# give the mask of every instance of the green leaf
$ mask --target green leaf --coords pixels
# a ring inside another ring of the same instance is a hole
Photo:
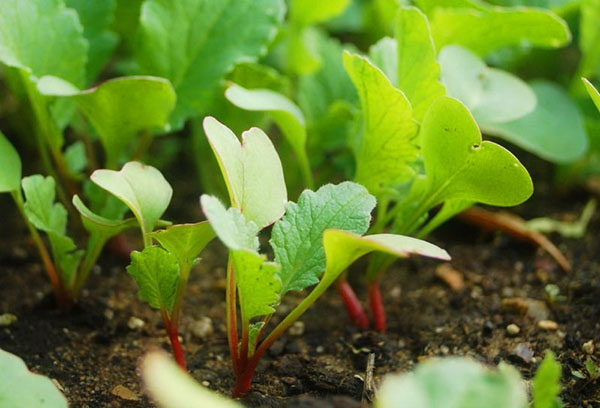
[[[181,267],[187,266],[191,267],[197,257],[210,241],[215,237],[215,233],[208,222],[198,222],[200,223],[174,225],[162,230],[156,231],[150,234],[152,238],[156,239],[167,251],[174,255]]]
[[[398,14],[395,33],[397,44],[398,69],[397,76],[397,87],[402,90],[412,105],[415,119],[421,121],[428,108],[437,97],[445,95],[445,88],[440,82],[440,67],[436,59],[436,53],[427,17],[418,9],[414,7],[403,7]]]
[[[435,359],[418,365],[414,372],[401,375],[390,375],[386,377],[380,389],[375,406],[377,408],[405,407],[418,408],[476,408],[485,406],[487,408],[519,408],[527,406],[527,395],[524,385],[517,370],[502,363],[497,371],[490,370],[481,364],[466,358],[451,357],[442,359]]]
[[[206,135],[218,161],[227,186],[232,205],[241,210],[246,219],[252,221],[261,229],[273,223],[283,215],[284,206],[287,201],[287,193],[280,159],[269,137],[261,129],[253,128],[243,133],[241,143],[232,131],[212,117],[206,117],[203,124]]]
[[[107,29],[112,23],[116,6],[116,0],[65,0],[66,6],[76,10],[84,30],[83,35],[88,40],[89,46],[88,58],[86,70],[86,83],[92,82],[109,60],[118,43],[119,39],[115,33]]]
[[[279,293],[281,288],[281,280],[277,274],[280,267],[276,263],[266,262],[266,257],[250,250],[241,249],[243,250],[232,250],[232,257],[235,273],[236,285],[237,285],[242,322],[248,322],[253,318],[274,313],[273,305],[277,304],[280,299]]]
[[[125,164],[120,171],[108,170],[97,170],[89,177],[93,182],[125,203],[135,216],[139,223],[144,237],[150,233],[168,206],[172,196],[172,188],[161,173],[153,167],[144,165],[138,162],[130,162]]]
[[[21,358],[17,356],[0,349],[0,407],[4,408],[17,407],[54,408],[67,408],[68,404],[65,398],[50,379],[41,375],[30,372]]]
[[[114,220],[99,215],[91,211],[76,194],[72,200],[74,206],[80,214],[83,225],[90,233],[96,233],[104,237],[107,239],[118,234],[126,229],[138,226],[138,221],[134,218],[130,218],[123,220]]]
[[[259,231],[255,223],[251,221],[247,221],[240,211],[236,208],[226,209],[220,201],[215,197],[207,195],[202,195],[200,200],[202,209],[216,235],[229,249],[236,250],[240,250],[247,249],[255,252],[258,251],[259,243],[257,235]]]
[[[381,71],[365,58],[345,52],[344,57],[344,64],[359,93],[363,112],[364,125],[362,134],[356,143],[355,152],[357,166],[355,180],[365,186],[372,193],[378,195],[385,192],[396,185],[411,178],[415,172],[411,166],[418,157],[418,150],[415,139],[418,131],[418,126],[412,117],[412,109],[410,103],[402,92],[394,87]]]
[[[335,229],[327,229],[323,235],[323,242],[326,259],[326,269],[319,286],[327,286],[331,284],[354,262],[361,257],[371,252],[376,251],[385,253],[396,257],[405,258],[413,254],[447,261],[451,258],[446,251],[434,245],[416,238],[392,234],[379,234],[364,236],[357,235],[351,232]]]
[[[436,9],[432,21],[432,32],[436,45],[440,49],[449,44],[460,45],[471,50],[478,55],[485,56],[490,52],[505,47],[526,44],[532,46],[546,48],[556,48],[561,47],[569,43],[572,38],[566,22],[555,14],[547,10],[520,7],[514,8],[488,7],[484,10],[478,11],[466,9]]]
[[[143,5],[140,18],[141,22],[136,50],[138,62],[142,73],[168,78],[173,84],[177,94],[177,105],[171,119],[175,128],[180,128],[186,119],[206,111],[211,105],[212,97],[218,88],[220,80],[239,62],[255,61],[258,57],[266,53],[266,47],[276,34],[277,27],[283,19],[284,9],[282,0],[146,0]]]
[[[70,288],[74,282],[79,266],[81,260],[84,254],[84,250],[77,250],[77,247],[72,239],[64,234],[60,234],[54,231],[48,231],[48,236],[54,260],[57,265],[61,275],[61,279],[64,285],[68,288]]]
[[[0,1],[0,61],[6,65],[25,70],[38,78],[45,75],[54,75],[79,86],[83,85],[88,45],[82,34],[83,30],[75,11],[66,8],[61,0],[21,0],[17,1]]]
[[[73,143],[66,148],[64,153],[64,157],[69,173],[74,179],[78,180],[83,177],[82,173],[88,165],[88,163],[85,145],[82,141],[78,141]]]
[[[341,14],[347,7],[350,3],[350,0],[331,0],[327,1],[313,0],[294,0],[291,2],[290,13],[290,20],[292,23],[302,27],[305,26],[321,23]]]
[[[525,82],[510,73],[497,69],[487,67],[484,61],[468,50],[459,46],[445,46],[439,54],[439,60],[442,67],[442,80],[450,96],[457,98],[467,106],[477,121],[483,126],[488,123],[506,122],[520,118],[530,113],[535,109],[537,101],[535,93]]]
[[[397,86],[398,82],[398,50],[397,41],[390,37],[383,37],[369,48],[369,52],[368,56],[372,63],[382,70],[391,83]]]
[[[315,191],[305,190],[300,196],[298,203],[288,203],[285,216],[275,224],[272,231],[270,243],[273,248],[275,261],[282,266],[279,273],[282,283],[281,295],[293,290],[299,291],[318,282],[325,267],[325,251],[323,247],[323,234],[325,230],[334,228],[352,232],[358,234],[363,234],[368,229],[371,218],[371,213],[376,203],[374,199],[363,186],[350,182],[346,182],[336,185],[328,184]]]
[[[526,116],[516,120],[504,123],[486,124],[484,129],[490,134],[497,135],[546,160],[556,163],[565,163],[572,162],[582,157],[589,146],[582,116],[578,108],[563,89],[554,83],[542,80],[537,80],[530,83],[531,87],[535,93],[538,101],[535,110]]]
[[[153,400],[162,408],[180,408],[199,407],[222,408],[244,408],[235,401],[226,398],[198,384],[192,377],[187,374],[168,357],[163,353],[153,352],[145,356],[142,368],[142,372],[145,384]]]
[[[600,112],[600,92],[592,85],[590,81],[584,78],[582,79],[587,90],[592,100]]]
[[[2,163],[0,170],[0,192],[5,193],[20,190],[22,171],[22,166],[20,158],[16,150],[0,130],[0,163]]]
[[[138,295],[141,300],[146,302],[153,308],[171,312],[176,300],[176,294],[180,276],[180,269],[176,257],[158,246],[150,246],[145,248],[142,252],[135,251],[131,253],[131,264],[127,267],[127,271],[136,281],[139,287],[139,291]]]
[[[306,181],[310,183],[311,177],[310,172],[310,168],[306,151],[306,125],[304,115],[298,106],[282,94],[266,89],[255,89],[249,90],[233,83],[226,91],[225,95],[228,100],[236,106],[243,109],[251,111],[263,111],[268,112],[275,122],[280,128],[283,134],[292,147],[297,157],[301,164],[301,170],[305,172]]]
[[[600,0],[583,0],[581,4],[580,12],[581,14],[579,26],[580,33],[579,38],[579,45],[582,55],[582,59],[580,63],[579,73],[584,76],[596,77],[600,76],[600,47],[597,46],[600,41]]]
[[[544,359],[537,370],[533,380],[533,387],[532,391],[533,397],[533,408],[556,408],[557,406],[561,407],[560,401],[558,398],[560,391],[560,386],[561,368],[560,364],[556,361],[553,353],[549,351],[546,354]]]
[[[72,97],[81,111],[92,124],[97,131],[107,156],[107,163],[108,167],[116,166],[124,151],[131,148],[136,139],[139,132],[145,130],[164,129],[170,115],[175,105],[175,93],[169,81],[161,78],[132,76],[109,80],[94,88],[81,92],[58,78],[50,77],[41,78],[38,87],[42,94],[68,97]]]

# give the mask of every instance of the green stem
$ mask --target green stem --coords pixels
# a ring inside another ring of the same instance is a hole
[[[191,269],[191,267],[187,263],[180,268],[180,278],[179,283],[176,294],[175,302],[171,316],[171,321],[176,323],[174,324],[178,326],[181,310],[182,305],[183,295],[187,286]]]
[[[236,304],[236,297],[235,274],[231,253],[228,258],[226,292],[226,321],[227,327],[228,343],[232,360],[234,371],[236,375],[239,374],[238,334],[237,327]]]
[[[90,236],[84,258],[80,266],[71,290],[71,296],[76,299],[87,280],[91,271],[95,265],[107,240],[107,237],[96,235]]]
[[[307,155],[305,150],[298,150],[297,153],[300,169],[306,188],[310,189],[314,189],[314,180]]]

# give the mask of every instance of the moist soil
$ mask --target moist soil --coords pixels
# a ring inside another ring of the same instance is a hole
[[[369,356],[374,355],[373,374],[376,386],[386,373],[411,371],[417,363],[433,357],[453,355],[468,356],[491,365],[508,360],[529,381],[547,350],[553,350],[563,368],[562,397],[566,407],[600,407],[600,381],[576,377],[573,372],[584,373],[586,359],[600,364],[600,215],[595,214],[583,239],[569,239],[556,235],[550,236],[573,264],[572,272],[563,272],[547,254],[530,244],[505,235],[483,232],[458,220],[450,221],[428,239],[449,251],[454,274],[463,277],[463,286],[453,289],[436,275],[437,262],[415,258],[397,262],[381,280],[388,319],[388,332],[360,331],[347,323],[338,293],[331,288],[282,339],[275,343],[259,365],[250,394],[242,402],[251,407],[358,407],[369,402],[371,384],[364,384]],[[50,287],[26,231],[11,203],[4,198],[1,202],[3,233],[0,239],[0,313],[12,313],[19,319],[10,326],[0,328],[0,347],[21,357],[31,370],[51,377],[63,390],[72,407],[154,407],[144,392],[138,366],[145,351],[170,348],[159,314],[138,300],[135,282],[125,271],[127,261],[106,250],[78,304],[68,314],[54,308]],[[227,395],[234,384],[225,331],[224,300],[226,254],[218,243],[212,243],[203,254],[203,261],[194,271],[186,294],[180,331],[190,373],[202,384]],[[529,157],[528,169],[535,168],[536,193],[529,202],[513,210],[526,218],[545,216],[563,220],[576,219],[591,194],[580,190],[559,196],[550,193],[550,167]],[[191,221],[202,218],[196,206],[198,192],[187,186],[189,207],[170,214],[175,221]],[[362,299],[366,295],[361,277],[365,264],[359,262],[350,273],[350,279]],[[544,286],[555,283],[563,298],[550,301]],[[288,310],[302,298],[289,294],[279,310]],[[555,331],[541,328],[538,320],[551,320],[557,324]],[[516,323],[521,332],[511,335],[505,327]],[[204,324],[205,333],[193,333],[198,321]]]

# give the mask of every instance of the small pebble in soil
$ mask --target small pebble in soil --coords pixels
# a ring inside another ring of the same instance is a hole
[[[517,325],[513,323],[510,323],[506,328],[506,332],[511,336],[515,336],[520,333],[520,327]]]
[[[482,333],[485,336],[490,336],[493,332],[494,328],[494,324],[492,322],[488,321],[487,321],[483,324]]]
[[[396,285],[390,290],[389,295],[389,296],[395,299],[396,299],[400,298],[401,294],[402,291],[400,286],[398,285]]]
[[[591,354],[590,355],[594,353],[594,348],[595,350],[594,344],[592,340],[588,340],[590,341],[585,342],[582,346],[583,351],[587,354]]]
[[[305,329],[305,325],[304,322],[300,321],[296,321],[290,328],[288,333],[292,336],[298,336],[298,337],[303,335]]]
[[[106,320],[110,321],[111,320],[114,318],[114,310],[107,308],[104,312],[103,314]]]
[[[531,363],[534,355],[533,351],[528,343],[519,343],[513,350],[510,355],[515,358],[519,361],[527,364]]]
[[[9,313],[5,313],[1,315],[0,316],[0,327],[7,327],[17,322],[17,318],[18,317],[13,314]]]
[[[213,324],[211,318],[204,316],[199,319],[194,321],[191,326],[190,329],[193,335],[199,339],[205,339],[210,337],[214,332]]]
[[[130,330],[138,330],[144,327],[145,323],[142,319],[141,319],[137,317],[134,316],[130,317],[127,324]]]
[[[138,395],[134,392],[128,388],[122,385],[116,385],[111,391],[112,394],[122,399],[129,401],[138,401],[139,399]]]
[[[555,321],[549,320],[540,320],[537,325],[538,327],[539,328],[543,330],[554,331],[558,329],[558,325]]]
[[[325,350],[323,346],[317,346],[316,351],[316,352],[320,354],[324,352]]]

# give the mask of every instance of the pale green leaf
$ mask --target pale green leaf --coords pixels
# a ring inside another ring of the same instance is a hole
[[[528,84],[512,74],[498,69],[488,68],[483,60],[465,48],[458,46],[445,46],[439,54],[439,60],[442,67],[442,80],[450,96],[457,98],[467,106],[480,125],[484,127],[488,123],[506,122],[520,118],[532,112],[536,108],[537,99],[535,94]]]
[[[185,264],[190,268],[200,253],[216,235],[208,222],[198,222],[200,223],[174,225],[162,230],[156,231],[150,234],[152,238],[156,239],[163,247],[177,258],[178,262],[182,268]]]
[[[583,119],[578,107],[561,87],[553,83],[542,80],[537,80],[530,83],[531,87],[536,94],[537,105],[534,111],[520,119],[503,123],[489,123],[484,125],[487,133],[501,137],[546,160],[556,163],[564,163],[573,162],[584,155],[588,146],[588,141]]]
[[[560,401],[558,398],[560,391],[561,366],[556,360],[554,354],[549,350],[537,371],[533,379],[533,387],[532,391],[533,403],[533,408],[554,408],[561,406]]]
[[[449,44],[460,45],[481,56],[485,56],[490,52],[505,47],[524,44],[536,47],[549,48],[556,48],[561,47],[569,43],[572,38],[566,22],[555,14],[548,10],[520,7],[512,8],[490,7],[480,11],[468,9],[436,9],[431,22],[433,37],[438,48],[440,49]]]
[[[398,84],[398,45],[396,39],[389,37],[383,37],[369,48],[369,58],[373,63],[375,65],[382,70],[391,83],[397,86]]]
[[[231,250],[232,257],[242,319],[243,324],[247,324],[253,318],[274,313],[275,310],[273,306],[277,304],[280,298],[281,281],[277,273],[280,267],[276,263],[266,262],[266,257],[250,250],[241,249],[243,250]]]
[[[598,109],[599,111],[600,109],[600,92],[592,85],[590,81],[584,78],[583,77],[583,81],[586,88],[592,100]]]
[[[132,148],[139,132],[144,130],[149,131],[164,128],[175,105],[175,93],[169,81],[161,78],[130,76],[109,80],[94,88],[80,92],[57,78],[49,77],[42,78],[38,84],[38,88],[43,94],[68,97],[72,97],[81,111],[92,124],[97,131],[107,156],[107,163],[108,167],[116,166],[119,160],[127,150]]]
[[[580,33],[579,38],[579,47],[582,53],[582,59],[580,63],[580,67],[578,73],[585,76],[596,77],[600,76],[600,48],[598,45],[600,42],[600,0],[582,0],[580,12],[581,14],[579,26]]]
[[[426,111],[436,98],[445,94],[444,86],[440,82],[440,67],[436,59],[436,51],[427,17],[418,9],[414,7],[403,7],[398,14],[395,32],[397,44],[397,69],[397,87],[402,90],[412,105],[414,119],[421,121]]]
[[[137,59],[142,73],[164,77],[171,81],[177,93],[177,105],[170,121],[177,128],[181,127],[186,119],[207,110],[222,78],[232,69],[236,63],[256,60],[260,56],[266,53],[267,46],[274,37],[278,26],[282,20],[285,8],[282,0],[148,0],[143,3],[140,17],[141,21],[136,49]]]
[[[47,231],[53,257],[60,272],[62,283],[68,288],[72,286],[78,270],[80,262],[84,254],[84,250],[78,250],[73,240],[69,237],[63,234],[60,234],[54,231]]]
[[[203,387],[194,380],[191,376],[187,374],[168,357],[162,353],[153,352],[145,357],[142,367],[142,372],[145,384],[151,396],[160,408],[196,408],[200,407],[213,408],[244,408],[240,404]]]
[[[22,164],[18,153],[1,131],[0,132],[0,163],[2,163],[0,170],[0,192],[5,193],[20,190],[22,171]]]
[[[87,154],[85,144],[80,140],[70,145],[66,148],[64,152],[64,156],[65,162],[67,166],[69,174],[75,179],[80,179],[83,175],[81,174],[85,169],[88,165]]]
[[[527,395],[525,387],[517,370],[505,364],[501,364],[498,370],[491,370],[481,364],[466,358],[451,357],[426,362],[418,365],[414,372],[401,375],[391,375],[386,377],[379,392],[375,406],[377,408],[407,407],[416,408],[478,408],[482,407],[491,408],[523,408],[527,406]]]
[[[177,288],[179,283],[180,275],[180,270],[175,256],[161,248],[156,246],[150,246],[145,248],[142,252],[135,251],[131,253],[131,264],[127,267],[127,271],[136,281],[139,287],[138,295],[141,300],[147,302],[152,308],[163,310],[170,312],[175,304]]]
[[[17,356],[0,349],[0,408],[7,408],[25,407],[38,408],[68,408],[67,399],[65,398],[50,379],[41,375],[30,372],[21,358]]]
[[[172,188],[161,173],[153,167],[144,165],[138,162],[130,162],[125,164],[120,171],[108,170],[97,170],[89,177],[93,182],[125,203],[135,216],[139,223],[144,235],[150,233],[168,206],[172,196]]]
[[[90,233],[96,233],[103,236],[107,239],[118,234],[125,229],[137,227],[139,222],[134,218],[130,218],[123,220],[117,220],[106,218],[91,211],[76,194],[72,200],[74,206],[80,214],[83,225]]]
[[[376,203],[374,199],[363,186],[350,182],[346,182],[336,185],[328,184],[315,191],[305,190],[300,196],[297,203],[288,203],[284,217],[273,226],[270,243],[275,253],[275,262],[281,265],[281,269],[279,273],[282,283],[282,295],[289,291],[303,289],[318,282],[325,267],[325,252],[323,246],[323,234],[325,230],[334,228],[352,232],[358,234],[363,234],[368,229],[371,218],[371,213]]]
[[[287,193],[280,159],[269,137],[261,129],[253,128],[243,133],[241,143],[232,131],[212,117],[206,117],[203,123],[204,130],[217,159],[227,186],[232,205],[240,210],[246,219],[253,222],[261,229],[273,223],[283,215],[284,206],[287,201]]]
[[[365,186],[372,193],[378,195],[384,193],[394,186],[410,179],[414,173],[412,166],[418,155],[416,140],[419,125],[413,120],[411,105],[403,93],[394,87],[392,83],[385,77],[384,73],[363,57],[345,52],[344,57],[344,64],[359,93],[363,114],[363,131],[355,145],[356,169],[355,180]]]
[[[45,232],[54,232],[60,235],[65,234],[67,222],[67,212],[64,206],[60,203],[55,201],[55,181],[51,176],[45,177],[38,175],[35,175],[22,178],[22,186],[25,197],[24,211],[29,220],[36,228]]]
[[[238,250],[247,249],[255,252],[258,251],[259,244],[257,235],[259,231],[255,223],[251,221],[247,221],[237,208],[226,209],[220,201],[215,197],[207,195],[202,195],[200,200],[203,211],[215,233],[224,244],[231,250]]]
[[[324,22],[342,13],[350,3],[350,0],[330,0],[326,1],[314,0],[292,0],[290,10],[290,21],[299,26],[303,26],[316,24]]]

